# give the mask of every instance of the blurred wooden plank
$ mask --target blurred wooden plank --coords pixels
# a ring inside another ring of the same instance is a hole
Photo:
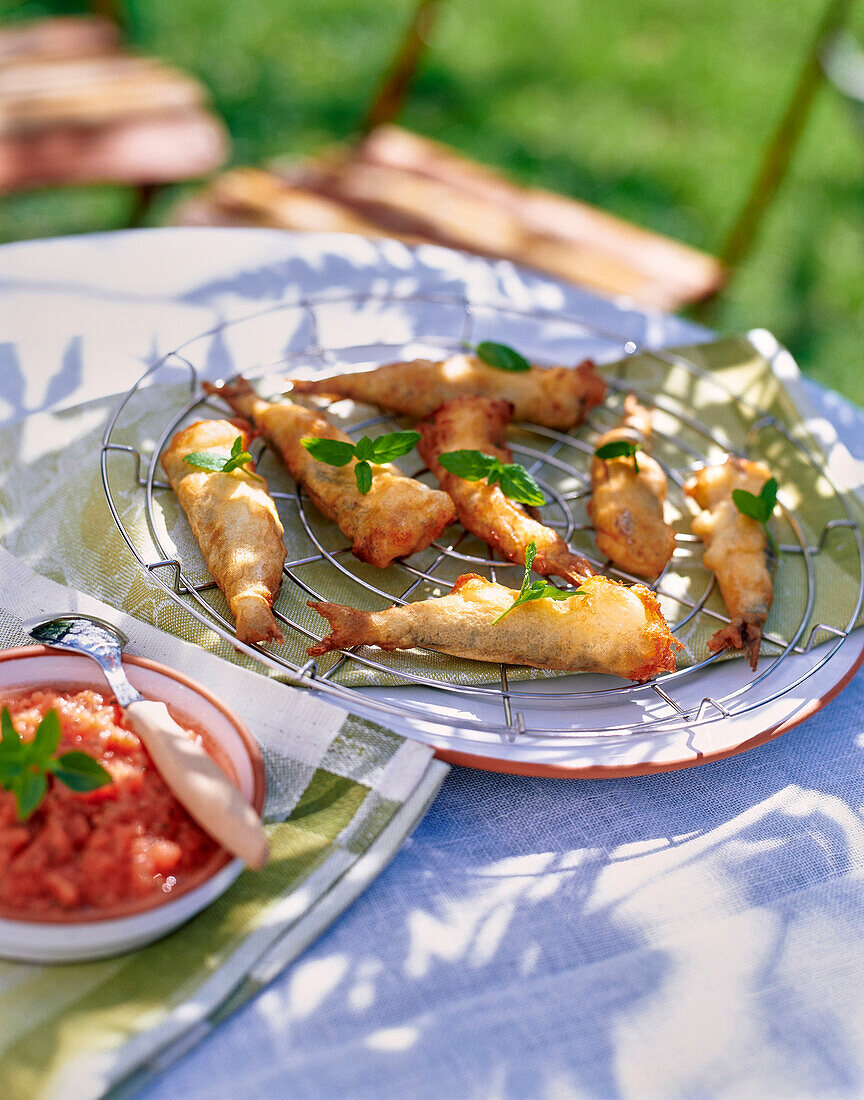
[[[198,80],[157,60],[133,56],[123,50],[117,22],[98,16],[34,20],[0,29],[0,194],[44,186],[109,182],[134,185],[139,191],[142,211],[158,186],[208,175],[225,162],[229,138],[222,122],[207,109],[209,94]],[[104,3],[100,8],[114,13],[114,4]]]
[[[0,137],[0,193],[60,184],[81,184],[111,182],[141,185],[170,183],[206,175],[214,171],[224,162],[228,148],[227,134],[221,122],[211,114],[198,110],[120,120],[97,126],[60,125]]]
[[[119,51],[121,44],[119,28],[110,19],[94,16],[43,18],[0,28],[0,65],[10,64],[22,59],[47,58],[61,59],[66,58],[92,56]]]
[[[355,150],[353,160],[432,180],[444,181],[486,202],[516,212],[527,230],[545,242],[539,250],[544,260],[536,266],[560,265],[559,249],[568,243],[584,257],[584,264],[572,257],[567,264],[583,271],[578,279],[592,285],[589,266],[596,257],[611,274],[616,270],[631,269],[633,286],[644,286],[638,293],[659,305],[682,304],[698,301],[717,292],[723,286],[728,272],[716,258],[662,235],[634,225],[588,204],[544,190],[518,186],[442,144],[395,126],[383,126],[368,136]],[[606,276],[601,276],[601,289],[610,289]]]
[[[333,162],[323,160],[282,170],[287,182],[322,194],[355,210],[370,221],[403,235],[408,234],[422,239],[437,240],[468,251],[507,254],[520,250],[526,241],[523,226],[514,214],[442,181],[419,177],[383,167],[361,163],[350,156]]]
[[[117,54],[107,57],[23,63],[0,68],[0,134],[9,134],[27,129],[64,124],[93,125],[134,115],[186,110],[203,106],[206,101],[205,91],[197,81],[154,60]]]
[[[174,224],[189,225],[239,225],[313,231],[355,233],[370,237],[391,236],[379,225],[363,218],[342,204],[299,186],[293,186],[271,172],[249,168],[237,168],[222,174],[201,194],[183,204],[172,219]]]

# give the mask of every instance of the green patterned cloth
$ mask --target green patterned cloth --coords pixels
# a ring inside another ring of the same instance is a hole
[[[94,595],[228,660],[254,667],[230,645],[175,604],[167,594],[149,584],[109,516],[98,468],[99,445],[113,397],[68,410],[34,416],[0,433],[0,537],[12,551],[42,573]],[[667,413],[657,413],[655,455],[684,474],[697,453],[719,462],[725,451],[689,425],[686,418],[697,417],[724,434],[733,448],[768,461],[780,482],[780,500],[797,515],[804,543],[815,544],[829,520],[864,517],[861,504],[850,492],[837,499],[819,469],[826,459],[771,365],[744,336],[679,350],[706,372],[704,376],[646,352],[603,368],[605,376],[659,398]],[[822,622],[844,629],[859,586],[859,557],[850,531],[837,531],[813,560],[817,598],[809,616],[804,616],[808,587],[804,555],[785,554],[779,565],[767,635],[786,642],[807,618],[800,640],[805,642],[811,625]],[[128,454],[110,454],[108,466],[122,521],[147,562],[178,555],[193,583],[208,580],[199,551],[172,492],[156,490],[153,511],[158,546],[146,520],[143,490],[135,483],[133,461]],[[385,673],[349,660],[337,669],[332,679],[344,685],[399,684],[401,672],[459,684],[481,684],[497,678],[498,667],[419,650],[388,654],[366,648],[359,652],[387,667]],[[313,560],[293,568],[300,585],[285,581],[277,607],[316,639],[326,632],[325,622],[306,605],[310,595],[375,611],[389,603],[325,560]],[[154,386],[135,395],[123,411],[113,441],[136,447],[147,461],[170,420],[189,400],[187,387]],[[683,622],[712,581],[701,564],[701,545],[683,543],[660,587],[662,608],[671,625]],[[438,569],[441,585],[421,580],[398,563],[383,572],[343,554],[337,558],[354,576],[396,597],[412,586],[410,600],[443,594],[460,573],[476,567],[448,559]],[[260,465],[273,488],[291,494],[278,502],[285,529],[289,562],[317,557],[317,550],[299,521],[291,479],[267,452]],[[559,447],[554,457],[585,475],[598,430],[615,423],[620,393],[587,424],[573,433],[574,445]],[[678,660],[681,668],[707,656],[707,641],[720,624],[709,612],[723,613],[723,602],[715,590],[707,600],[708,612],[690,617],[677,635],[688,647]],[[344,547],[345,537],[309,505],[305,511],[315,536],[332,552]],[[670,486],[668,513],[678,532],[688,532],[693,509],[675,484]],[[305,664],[309,636],[288,630],[285,647],[273,647],[296,665]],[[555,466],[543,466],[543,478],[563,493],[576,493],[585,483]],[[753,430],[764,412],[773,417],[817,457],[816,468],[770,423]],[[498,579],[518,589],[522,569],[498,563]],[[795,531],[778,513],[773,526],[780,542],[796,543]],[[597,554],[589,530],[574,531],[573,547]],[[550,441],[534,433],[514,433],[513,443],[549,447]],[[213,589],[201,596],[230,619],[222,594]],[[557,675],[519,668],[509,670],[511,681]],[[459,550],[486,556],[486,548],[470,536],[459,543]],[[582,497],[573,506],[577,527],[589,525]],[[432,548],[413,560],[425,568],[438,556]],[[331,654],[319,661],[319,670],[326,673],[340,658]],[[732,394],[763,410],[758,414],[747,411]],[[453,528],[442,537],[457,540],[461,529]],[[367,417],[368,410],[359,407],[353,417]],[[554,507],[547,510],[551,519],[561,518]],[[683,446],[667,441],[675,433]]]
[[[87,1100],[124,1085],[138,1084],[185,1050],[276,975],[344,909],[381,870],[424,814],[447,770],[427,749],[297,690],[240,669],[92,599],[43,578],[0,547],[0,649],[29,642],[20,620],[43,612],[77,610],[113,620],[130,638],[129,650],[161,661],[209,686],[242,714],[264,750],[268,787],[265,815],[271,847],[271,862],[259,873],[246,872],[209,908],[166,939],[131,954],[99,962],[46,966],[0,962],[0,1090],[3,1100]]]

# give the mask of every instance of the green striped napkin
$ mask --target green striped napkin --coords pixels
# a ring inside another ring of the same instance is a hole
[[[0,547],[0,648],[28,643],[20,620],[44,612],[75,610],[100,616],[117,624],[130,638],[129,650],[163,662],[209,686],[241,714],[262,746],[269,786],[265,811],[272,856],[262,873],[244,872],[224,896],[170,937],[127,956],[91,963],[44,966],[0,962],[0,1095],[5,1100],[81,1100],[136,1086],[198,1040],[290,963],[379,873],[422,817],[448,769],[432,757],[430,749],[342,711],[307,693],[236,667],[87,596],[45,579]]]

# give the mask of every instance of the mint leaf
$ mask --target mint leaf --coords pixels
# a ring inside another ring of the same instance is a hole
[[[0,743],[0,788],[14,794],[19,819],[24,820],[30,817],[47,793],[47,775],[52,774],[71,789],[77,791],[88,791],[112,782],[110,774],[89,754],[76,751],[66,753],[58,757],[54,756],[61,738],[61,728],[58,713],[53,708],[43,717],[31,742],[23,742],[14,728],[8,708],[4,707],[0,716],[2,739]]]
[[[497,369],[512,372],[526,372],[531,369],[530,364],[518,351],[507,345],[491,341],[483,341],[472,348],[483,362]]]
[[[354,457],[358,460],[355,469],[355,478],[359,492],[364,495],[371,490],[373,475],[370,462],[385,464],[411,450],[421,438],[419,433],[414,431],[400,431],[385,434],[373,440],[366,435],[354,444],[347,441],[316,438],[304,438],[300,442],[316,460],[338,467],[346,466]]]
[[[530,577],[533,564],[536,557],[536,543],[532,540],[528,545],[526,549],[524,572],[521,587],[517,599],[518,600],[523,598],[529,589],[530,585]]]
[[[364,436],[354,444],[354,457],[360,461],[367,461],[373,457],[374,451],[374,443],[370,437]]]
[[[0,716],[0,731],[2,735],[0,742],[0,788],[10,790],[13,782],[20,776],[27,765],[27,756],[26,747],[19,738],[13,727],[10,713],[7,707],[3,707]]]
[[[226,461],[223,467],[223,472],[230,472],[233,470],[253,461],[252,455],[248,451],[242,450],[235,453],[232,450],[232,457]],[[250,474],[251,471],[244,471]]]
[[[229,459],[214,452],[193,452],[184,456],[183,461],[190,465],[203,469],[218,472],[223,471],[225,464]]]
[[[347,465],[354,456],[354,445],[347,441],[324,438],[315,437],[301,439],[301,444],[316,460],[332,466],[339,467]]]
[[[364,435],[355,445],[347,441],[314,438],[301,440],[302,445],[311,453],[314,458],[327,464],[340,467],[346,465],[353,457],[360,461],[371,461],[377,464],[385,464],[400,456],[409,452],[420,440],[420,433],[413,431],[399,431],[391,433],[386,433],[374,439]]]
[[[374,440],[372,458],[377,464],[385,464],[411,451],[421,439],[420,432],[412,431],[399,431],[383,435]]]
[[[39,805],[47,792],[47,780],[43,771],[26,770],[12,783],[11,788],[16,800],[17,813],[20,820],[27,820]]]
[[[604,461],[620,457],[632,457],[633,461],[634,472],[639,472],[636,454],[641,448],[641,444],[624,440],[614,440],[595,449],[594,455]]]
[[[438,456],[438,462],[443,468],[463,479],[473,481],[484,479],[498,464],[498,460],[477,450],[458,450],[450,452],[446,452]]]
[[[510,498],[529,505],[541,505],[546,502],[542,491],[533,478],[522,466],[516,463],[503,464],[498,459],[477,450],[459,450],[444,453],[438,457],[438,461],[443,468],[466,480],[473,481],[485,479],[490,486],[500,481],[502,492]]]
[[[41,763],[51,757],[56,752],[61,736],[61,729],[59,719],[56,710],[50,709],[40,722],[33,740],[30,744],[30,750],[29,756],[37,762]]]
[[[101,764],[88,754],[78,751],[70,751],[50,762],[50,770],[57,778],[73,791],[84,792],[96,789],[111,782],[112,778],[110,774]]]
[[[767,501],[760,496],[755,495],[746,490],[737,488],[732,491],[732,498],[738,511],[760,523],[765,523],[769,517],[773,509],[769,508]]]
[[[537,551],[535,542],[532,540],[528,545],[526,549],[524,574],[520,591],[520,596],[524,595],[528,589],[531,572]]]
[[[555,586],[544,581],[535,581],[528,590],[520,594],[510,607],[506,610],[493,621],[493,626],[516,607],[526,603],[541,599],[549,598],[557,600],[565,600],[577,596],[583,596],[587,594],[582,588],[576,589],[560,589]]]
[[[763,485],[758,496],[742,489],[733,489],[732,494],[732,499],[739,512],[755,520],[763,525],[766,538],[772,551],[777,558],[780,554],[780,549],[767,525],[773,513],[777,500],[778,484],[776,478],[771,477]]]
[[[11,790],[11,785],[24,771],[28,767],[28,763],[24,757],[9,758],[4,756],[0,761],[0,788],[7,790]]]
[[[365,495],[371,490],[373,478],[371,467],[367,461],[359,461],[355,467],[355,477],[358,490],[363,495]]]
[[[4,706],[0,715],[0,732],[2,732],[2,740],[0,740],[0,758],[9,759],[23,757],[23,745],[14,729],[9,709]]]
[[[526,469],[517,463],[502,464],[499,477],[501,488],[505,495],[524,504],[538,506],[545,504],[545,497],[540,487]]]
[[[192,466],[214,472],[222,472],[229,473],[234,470],[240,468],[253,461],[251,454],[242,448],[242,436],[238,435],[232,444],[229,457],[213,451],[192,452],[184,456],[183,461]],[[260,481],[265,480],[250,470],[243,470],[248,476]]]
[[[536,545],[532,540],[526,549],[525,562],[525,570],[521,589],[511,606],[494,619],[492,625],[496,624],[514,609],[522,604],[545,598],[560,600],[568,599],[575,596],[587,594],[582,588],[576,589],[563,590],[540,579],[529,585],[531,569],[536,556]]]
[[[772,477],[765,482],[760,491],[760,497],[766,504],[768,508],[768,516],[772,514],[777,501],[778,485],[776,478]]]

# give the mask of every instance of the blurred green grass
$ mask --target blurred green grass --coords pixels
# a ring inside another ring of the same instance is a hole
[[[790,94],[825,0],[604,0],[498,0],[493,4],[446,0],[402,121],[522,180],[561,191],[709,251],[717,252],[751,184],[762,151]],[[255,163],[279,155],[300,155],[348,135],[357,124],[412,8],[412,0],[254,0],[139,0],[127,7],[134,45],[195,72],[206,82],[232,134],[234,163]],[[766,326],[787,344],[807,374],[864,404],[864,138],[847,107],[829,87],[821,89],[788,179],[763,225],[758,241],[710,319],[722,331]],[[9,240],[121,226],[131,207],[129,194],[109,187],[8,196],[0,201],[0,239]],[[86,5],[58,0],[0,0],[0,9],[15,17],[78,12]],[[156,212],[157,220],[169,214],[164,203]]]

